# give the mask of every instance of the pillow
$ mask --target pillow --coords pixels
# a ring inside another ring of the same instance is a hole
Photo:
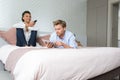
[[[37,41],[40,45],[45,46],[44,40],[49,40],[50,36],[50,34],[42,36],[41,36],[37,38]]]
[[[77,42],[78,47],[82,47],[83,45],[80,43],[81,42],[76,40],[76,44]]]
[[[0,29],[0,37],[1,37],[7,42],[12,45],[16,45],[16,28],[11,28],[7,31],[1,31]],[[44,46],[44,44],[43,40],[49,40],[50,35],[49,34],[47,35],[41,36],[37,38],[37,42],[41,45]]]
[[[4,40],[10,44],[15,45],[16,45],[16,28],[11,28],[7,31],[0,31],[0,35]]]

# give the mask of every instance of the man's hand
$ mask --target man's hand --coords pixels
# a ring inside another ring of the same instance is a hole
[[[72,47],[60,41],[56,41],[54,44],[54,46],[63,46],[65,48],[72,48]]]
[[[44,43],[46,44],[46,47],[51,48],[54,46],[53,43],[49,42]]]
[[[53,44],[55,44],[55,46],[63,46],[63,42],[59,41],[57,41]]]

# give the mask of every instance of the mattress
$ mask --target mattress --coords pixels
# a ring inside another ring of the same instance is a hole
[[[27,52],[22,56],[17,61],[13,70],[11,70],[7,69],[12,73],[15,80],[86,80],[90,78],[94,77],[109,71],[116,68],[120,66],[120,48],[110,47],[84,47],[86,48],[72,49],[58,49],[54,48],[50,49],[44,48],[37,48],[36,50],[33,48],[28,48],[31,50]],[[22,48],[14,46],[8,45],[7,45],[0,48],[0,59],[6,66],[6,63],[10,54],[14,51],[18,49],[18,50]],[[22,47],[23,51],[24,50],[28,47]],[[20,52],[16,54],[23,53],[19,51]],[[11,62],[12,64],[12,61]]]

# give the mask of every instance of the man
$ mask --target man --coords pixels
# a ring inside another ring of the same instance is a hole
[[[67,30],[66,29],[66,22],[62,20],[57,20],[53,22],[55,30],[55,32],[51,34],[50,39],[50,43],[47,43],[47,47],[52,48],[50,47],[61,48],[77,48],[77,44],[75,40],[75,37],[73,33]]]
[[[17,40],[16,45],[21,47],[28,46],[36,46],[36,42],[37,32],[35,28],[34,27],[34,26],[36,22],[37,21],[31,21],[31,13],[28,11],[24,11],[22,14],[22,22],[20,22],[12,26],[16,28],[16,34]]]

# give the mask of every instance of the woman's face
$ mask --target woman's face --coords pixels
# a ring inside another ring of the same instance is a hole
[[[27,13],[25,13],[23,17],[24,22],[25,22],[29,23],[31,20],[31,14]]]

